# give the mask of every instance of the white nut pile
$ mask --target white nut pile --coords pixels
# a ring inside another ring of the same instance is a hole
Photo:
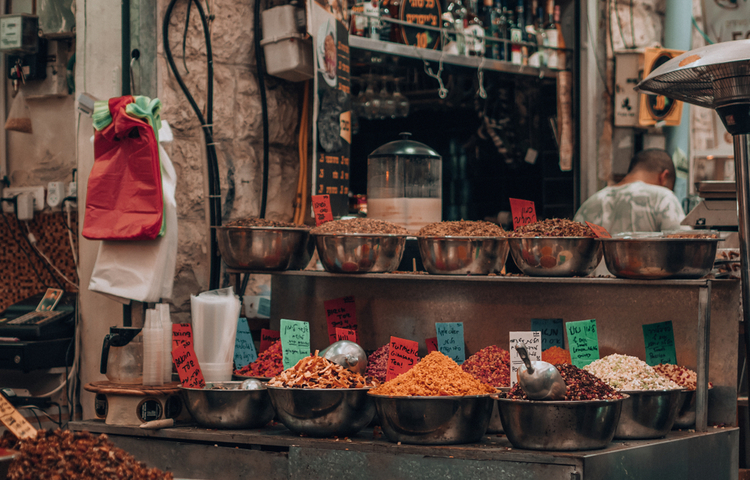
[[[593,362],[584,368],[617,390],[625,391],[636,390],[655,390],[678,389],[683,387],[660,375],[643,361],[636,357],[617,354],[613,354]]]

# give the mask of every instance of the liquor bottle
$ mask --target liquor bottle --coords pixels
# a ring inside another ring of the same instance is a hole
[[[468,23],[468,13],[466,7],[463,5],[462,0],[451,0],[443,16],[443,28],[448,30],[454,32],[458,56],[467,54],[466,41],[464,30]]]
[[[485,43],[484,38],[485,33],[484,29],[484,25],[481,18],[479,10],[479,4],[477,0],[470,0],[467,15],[467,20],[464,26],[465,37],[466,41],[466,55],[482,55],[484,52],[484,47]]]
[[[547,6],[548,22],[545,26],[545,33],[547,37],[547,43],[549,47],[547,64],[548,68],[555,69],[565,69],[565,52],[555,49],[560,48],[564,48],[564,41],[560,27],[559,21],[560,15],[560,7],[555,5],[554,0],[548,0]]]
[[[508,23],[507,8],[504,0],[495,0],[490,16],[490,26],[492,38],[505,41],[501,42],[492,42],[490,46],[491,48],[491,58],[499,60],[509,60],[505,42],[508,38]]]
[[[548,54],[549,50],[547,49],[548,43],[546,31],[544,28],[544,10],[540,5],[537,9],[537,15],[535,25],[536,40],[537,46],[537,51],[540,61],[540,66],[545,66],[547,63]]]
[[[380,39],[380,29],[381,27],[379,18],[380,16],[379,0],[372,0],[364,2],[364,12],[368,17],[368,28],[365,36],[374,39]]]
[[[523,43],[525,40],[525,25],[524,4],[524,0],[518,0],[516,11],[515,19],[511,27],[511,63],[518,65],[524,65],[528,60],[528,49]]]

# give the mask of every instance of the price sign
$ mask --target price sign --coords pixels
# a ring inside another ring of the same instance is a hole
[[[350,329],[357,330],[355,296],[348,296],[335,299],[324,301],[324,307],[326,312],[327,324],[328,328],[329,342],[332,343],[336,341],[336,328]]]
[[[172,329],[173,349],[178,347],[182,345],[186,342],[192,343],[192,329],[190,324],[184,323],[179,324],[173,324]]]
[[[437,337],[433,337],[425,339],[428,354],[429,353],[439,350],[438,349],[438,344]]]
[[[441,13],[441,2],[437,0],[406,0],[401,3],[401,7],[399,11],[399,19],[405,22],[439,28],[440,27]],[[407,27],[401,27],[401,35],[403,43],[407,45],[412,45],[420,48],[435,49],[439,45],[440,34],[439,32],[416,27]],[[395,24],[390,28],[399,28]]]
[[[611,236],[607,230],[603,227],[589,222],[585,222],[592,230],[597,238],[611,238]]]
[[[546,350],[553,346],[556,346],[564,349],[564,331],[562,319],[531,319],[531,331],[540,331],[542,335],[542,351]]]
[[[578,368],[582,368],[594,361],[599,359],[599,350],[597,328],[595,319],[587,320],[566,323],[566,327],[568,338],[568,343],[570,351],[572,363]]]
[[[172,349],[172,354],[173,362],[178,373],[182,385],[189,388],[205,388],[205,381],[203,376],[191,341],[186,341],[181,345]]]
[[[514,229],[515,229],[528,224],[535,223],[537,219],[534,202],[526,200],[510,198],[510,203]]]
[[[437,335],[438,350],[445,355],[451,358],[460,365],[465,361],[464,329],[462,322],[454,322],[450,323],[435,323]]]
[[[672,321],[663,322],[645,325],[642,326],[646,353],[646,362],[649,366],[653,366],[663,363],[675,365],[677,362]]]
[[[311,198],[316,224],[318,226],[329,221],[333,221],[333,218],[329,195],[313,195]]]
[[[347,340],[358,344],[356,330],[348,329],[336,328],[336,341]]]
[[[265,297],[261,297],[258,302],[258,310],[257,308],[258,315],[265,317],[270,317],[270,305],[271,307],[270,299]]]
[[[280,339],[280,332],[278,331],[266,329],[262,329],[261,332],[260,351],[261,353],[268,349],[271,345]]]
[[[253,362],[257,359],[257,355],[251,332],[246,318],[239,318],[235,343],[234,358],[235,368],[239,369]]]
[[[407,340],[392,336],[390,337],[389,352],[387,367],[386,382],[409,370],[418,362],[418,342]]]
[[[540,331],[526,331],[524,332],[509,332],[510,342],[510,368],[511,388],[517,383],[517,372],[524,364],[515,347],[518,341],[522,341],[525,345],[530,361],[541,361],[541,342],[542,336]]]
[[[298,361],[310,355],[310,330],[308,322],[283,319],[281,321],[281,342],[283,358],[283,368],[286,370],[296,365]]]
[[[33,438],[37,436],[37,431],[4,396],[0,393],[0,422],[8,428],[17,438],[22,439]]]

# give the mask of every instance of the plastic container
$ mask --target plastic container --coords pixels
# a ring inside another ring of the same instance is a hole
[[[146,312],[146,318],[143,330],[143,385],[148,386],[158,386],[163,385],[164,381],[163,374],[163,361],[164,351],[163,330],[161,324],[160,314],[155,310],[149,308]]]
[[[265,33],[261,44],[264,49],[267,73],[294,82],[308,80],[314,76],[312,42],[305,33],[305,13],[303,9],[290,5],[284,5],[262,11],[262,28]]]
[[[162,341],[164,345],[162,362],[163,366],[162,373],[164,383],[170,383],[172,380],[172,357],[171,353],[172,345],[172,325],[169,308],[169,304],[156,304],[156,311],[159,317],[163,335]]]
[[[200,366],[204,379],[207,383],[218,382],[223,382],[232,380],[233,366],[233,362],[227,363],[201,363]]]
[[[241,307],[239,299],[234,293],[232,288],[204,292],[197,296],[191,296],[191,311],[194,346],[196,356],[203,370],[205,364],[231,364],[233,360],[237,326]]]

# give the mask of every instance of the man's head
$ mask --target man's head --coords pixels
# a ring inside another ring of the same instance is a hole
[[[667,152],[661,149],[654,148],[640,151],[635,155],[631,161],[628,172],[628,176],[634,174],[638,176],[640,180],[650,184],[662,186],[672,190],[675,183],[675,168],[671,158]]]

